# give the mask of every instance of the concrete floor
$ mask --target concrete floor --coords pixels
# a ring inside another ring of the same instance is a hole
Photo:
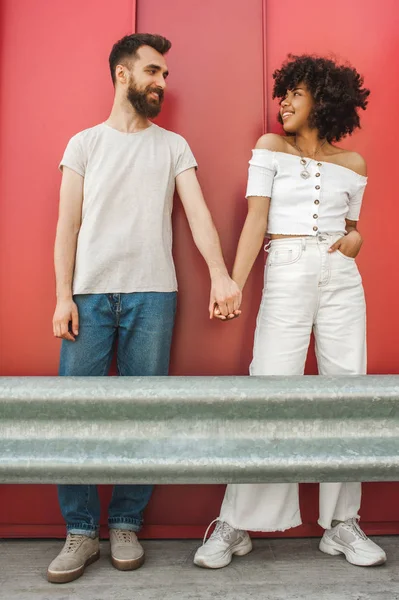
[[[387,552],[389,561],[386,565],[374,568],[360,568],[349,565],[343,557],[329,557],[317,550],[318,539],[293,539],[255,540],[253,552],[245,557],[236,557],[228,568],[214,571],[205,570],[193,566],[192,559],[199,540],[143,541],[146,552],[146,563],[139,571],[125,573],[116,571],[109,562],[109,544],[105,540],[101,545],[102,556],[99,561],[89,567],[82,578],[69,584],[57,585],[47,583],[45,576],[47,566],[62,547],[62,542],[55,540],[4,540],[0,542],[0,600],[202,600],[399,600],[399,537],[374,538]]]

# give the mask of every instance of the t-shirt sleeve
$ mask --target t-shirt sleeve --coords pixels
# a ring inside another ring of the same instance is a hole
[[[271,197],[274,177],[276,173],[276,169],[273,152],[266,149],[254,149],[252,152],[252,157],[249,162],[248,181],[247,185],[246,198],[254,196],[263,197]]]
[[[178,141],[175,159],[175,178],[184,171],[191,168],[197,168],[198,166],[195,158],[186,140],[179,136],[179,141]]]
[[[69,141],[66,148],[62,159],[59,165],[59,169],[62,171],[63,167],[65,166],[73,170],[83,177],[85,176],[87,160],[86,151],[85,153],[82,141],[81,136],[78,134],[73,137]]]
[[[367,182],[367,177],[362,177],[359,182],[357,182],[355,189],[349,197],[349,207],[346,219],[355,221],[359,220],[360,212],[364,193]]]

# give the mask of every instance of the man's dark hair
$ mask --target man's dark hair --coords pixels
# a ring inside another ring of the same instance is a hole
[[[117,64],[123,64],[123,61],[127,59],[134,59],[137,54],[138,49],[143,46],[150,46],[161,54],[163,55],[169,51],[171,47],[171,42],[162,36],[154,34],[139,33],[137,34],[132,34],[124,37],[114,44],[109,57],[109,64],[113,83],[116,83],[115,71]]]
[[[290,54],[282,67],[273,73],[274,83],[273,98],[284,98],[288,90],[294,90],[300,83],[304,83],[313,97],[315,104],[310,117],[310,126],[317,128],[320,139],[326,138],[329,142],[338,141],[347,135],[351,135],[354,130],[361,126],[357,108],[365,110],[368,102],[369,90],[363,87],[363,78],[355,69],[348,65],[338,65],[333,60],[311,55],[302,55],[298,56]],[[282,123],[281,115],[277,118]]]

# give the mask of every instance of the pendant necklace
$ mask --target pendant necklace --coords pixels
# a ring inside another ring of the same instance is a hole
[[[300,163],[303,167],[303,169],[300,173],[301,178],[306,180],[311,176],[308,170],[310,163],[314,160],[316,155],[321,149],[323,147],[327,140],[325,139],[322,143],[316,150],[313,154],[313,158],[312,156],[307,162],[306,160],[301,149],[297,144],[296,141],[296,136],[295,139],[294,147],[299,151],[300,155]]]

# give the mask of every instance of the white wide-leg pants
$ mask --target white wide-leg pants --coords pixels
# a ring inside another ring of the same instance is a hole
[[[256,325],[253,360],[250,367],[250,375],[303,375],[312,329],[315,337],[315,346],[319,375],[366,374],[366,325],[364,293],[361,278],[355,260],[345,256],[338,251],[328,254],[328,249],[341,235],[320,235],[313,237],[272,240],[265,271],[265,283]],[[255,531],[282,531],[301,524],[298,490],[298,484],[232,484],[227,486],[219,519],[228,523],[234,528]],[[321,483],[319,497],[319,524],[326,529],[330,528],[333,520],[344,520],[358,516],[361,497],[361,483]]]

